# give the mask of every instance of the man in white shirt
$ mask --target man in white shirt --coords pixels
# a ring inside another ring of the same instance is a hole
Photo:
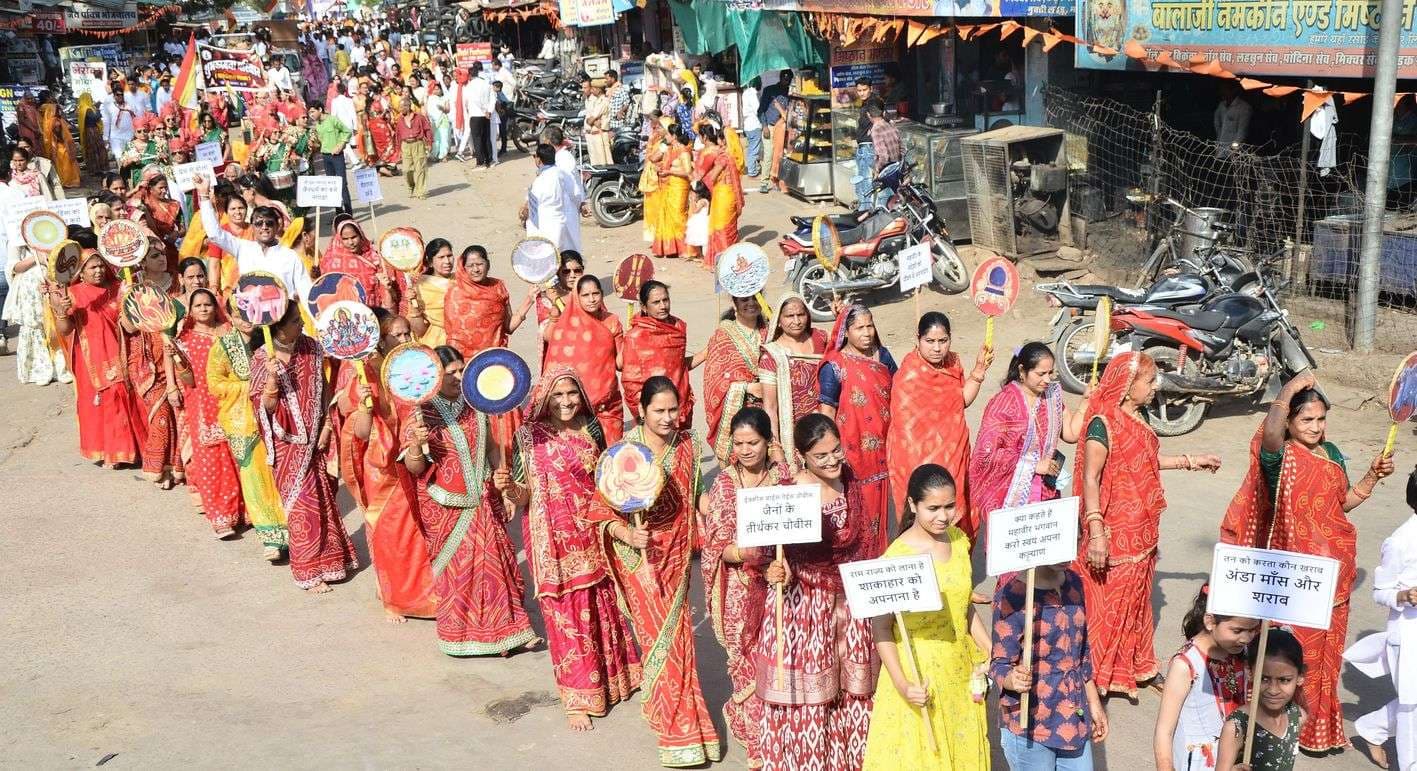
[[[121,90],[114,90],[110,98],[103,103],[102,109],[104,136],[114,160],[120,158],[129,142],[133,139],[135,114],[127,105],[125,92]]]
[[[359,68],[367,67],[368,61],[368,51],[363,41],[362,37],[357,37],[354,42],[349,52],[352,65]]]
[[[583,196],[577,194],[577,185],[571,176],[557,166],[555,160],[556,150],[550,145],[544,142],[537,146],[534,152],[537,168],[537,174],[528,192],[527,200],[520,213],[528,235],[547,238],[557,245],[558,250],[580,250],[580,206]]]
[[[253,272],[269,273],[279,278],[290,298],[306,298],[312,282],[301,258],[294,250],[280,244],[280,215],[274,207],[258,206],[250,219],[256,240],[241,239],[222,228],[210,198],[210,182],[200,174],[195,182],[195,193],[200,203],[199,210],[202,224],[210,242],[225,252],[236,256],[238,273],[242,275]]]
[[[751,177],[756,178],[760,175],[763,152],[762,139],[762,125],[758,115],[760,103],[757,89],[751,83],[741,91],[741,113],[743,117],[742,129],[747,139],[746,160],[746,172]]]
[[[155,108],[158,113],[161,114],[165,106],[172,101],[171,76],[164,74],[159,80],[159,86],[155,94]]]
[[[348,88],[343,81],[338,81],[336,87],[336,96],[331,102],[329,114],[339,119],[355,136],[359,131],[359,125],[358,116],[354,100],[348,93]],[[357,166],[358,156],[354,153],[352,143],[345,148],[346,162]]]
[[[516,79],[508,67],[504,65],[502,61],[494,59],[491,64],[490,78],[502,83],[502,94],[514,104],[516,100]]]
[[[478,168],[488,168],[491,163],[491,124],[490,117],[495,108],[495,97],[489,79],[481,76],[481,62],[475,62],[470,69],[471,79],[464,89],[465,109],[468,125],[465,142],[470,141],[477,160]]]
[[[545,128],[542,133],[541,141],[551,145],[555,151],[555,165],[570,176],[574,181],[580,199],[584,200],[586,195],[579,169],[579,165],[575,156],[571,151],[571,143],[565,139],[563,130],[558,126],[553,125]]]
[[[272,58],[268,65],[268,82],[279,93],[291,93],[294,89],[291,73],[286,65],[285,57],[279,55]]]
[[[147,96],[139,91],[138,84],[135,80],[128,83],[125,95],[125,102],[136,118],[151,112],[149,100]]]

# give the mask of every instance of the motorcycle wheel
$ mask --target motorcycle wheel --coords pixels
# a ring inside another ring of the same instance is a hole
[[[526,120],[517,120],[514,124],[514,129],[511,137],[514,144],[519,151],[525,153],[530,153],[534,147],[535,141],[535,125],[532,121]]]
[[[1056,370],[1061,386],[1070,393],[1079,394],[1084,393],[1091,374],[1091,360],[1078,362],[1078,355],[1083,347],[1090,345],[1093,335],[1094,317],[1088,316],[1072,321],[1059,335],[1054,347]]]
[[[1159,437],[1172,437],[1182,435],[1195,430],[1205,418],[1211,402],[1189,397],[1164,397],[1159,391],[1147,411],[1148,421]],[[1177,350],[1166,346],[1149,346],[1143,352],[1152,357],[1161,372],[1179,373]],[[1190,374],[1195,368],[1195,363],[1186,361],[1186,374]]]
[[[936,237],[932,244],[932,276],[936,285],[947,294],[957,294],[966,290],[970,280],[970,273],[952,242],[943,237]]]
[[[804,298],[812,321],[817,322],[827,322],[835,319],[835,315],[832,311],[830,294],[816,291],[810,285],[823,283],[831,280],[833,275],[818,262],[806,254],[798,258],[809,260],[806,264],[799,268],[792,282],[794,290]]]
[[[591,194],[591,210],[598,225],[603,228],[616,228],[628,225],[635,219],[637,204],[626,199],[620,188],[620,184],[602,183],[594,188]]]

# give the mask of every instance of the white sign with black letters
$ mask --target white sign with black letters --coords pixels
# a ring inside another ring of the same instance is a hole
[[[66,224],[81,227],[89,227],[91,223],[89,216],[89,204],[85,198],[67,198],[48,202],[48,209],[59,215]]]
[[[215,166],[222,165],[224,158],[220,142],[216,141],[204,142],[195,145],[194,154],[194,159],[198,161],[205,161]]]
[[[1016,572],[1043,565],[1050,565],[1074,561],[1078,552],[1078,521],[1079,497],[1068,497],[1017,507],[994,510],[987,515],[987,574],[994,575]]]
[[[336,176],[326,176],[302,175],[297,177],[297,205],[304,208],[337,208],[343,205],[342,199],[344,178]]]
[[[200,178],[206,178],[210,186],[215,186],[215,175],[213,166],[209,161],[200,160],[183,164],[177,164],[172,167],[173,180],[177,190],[186,192],[195,189],[195,181]]]
[[[897,557],[890,557],[846,563],[838,565],[852,616],[859,619],[900,612],[930,612],[942,610],[943,605],[931,555],[923,554]]]
[[[916,288],[929,284],[932,275],[931,266],[932,256],[930,243],[921,243],[902,250],[897,254],[899,268],[900,290],[903,293],[913,292]]]
[[[361,203],[372,204],[383,201],[378,172],[374,167],[364,167],[353,172],[356,196]]]
[[[737,520],[736,545],[741,548],[803,543],[816,543],[821,541],[821,486],[814,484],[739,488],[736,494]]]
[[[1332,558],[1286,551],[1244,547],[1228,544],[1217,544],[1214,550],[1207,609],[1210,613],[1268,620],[1272,622],[1323,630],[1329,629],[1341,563]]]

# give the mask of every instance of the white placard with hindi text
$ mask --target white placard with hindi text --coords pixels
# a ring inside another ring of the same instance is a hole
[[[200,160],[182,164],[177,164],[172,167],[173,180],[177,190],[185,192],[193,190],[197,179],[205,177],[211,186],[215,186],[216,181],[212,163]]]
[[[339,208],[342,204],[342,196],[344,179],[337,176],[325,176],[303,175],[296,178],[297,188],[297,205],[306,208]]]
[[[741,548],[803,543],[816,543],[821,541],[821,489],[818,484],[804,485],[785,485],[738,489],[736,494],[737,528],[735,544]]]
[[[67,198],[48,202],[48,209],[61,216],[66,224],[81,227],[89,227],[91,223],[89,216],[89,208],[88,201],[84,198]]]
[[[199,143],[195,146],[193,158],[198,161],[205,161],[215,166],[223,165],[224,159],[223,152],[219,141],[213,141]]]
[[[931,555],[925,554],[896,557],[890,557],[839,564],[851,615],[859,619],[899,612],[931,612],[941,610],[943,606]]]
[[[373,167],[364,167],[353,172],[356,196],[361,203],[370,204],[382,202],[383,198],[377,169]]]
[[[1076,558],[1078,551],[1078,521],[1079,497],[1069,497],[1011,508],[997,509],[987,514],[987,574],[994,575],[1016,572],[1039,566],[1071,562]]]
[[[23,198],[5,206],[4,221],[7,232],[12,240],[19,237],[19,227],[25,216],[35,211],[48,209],[51,202],[41,196]]]
[[[1214,554],[1209,588],[1208,613],[1269,620],[1278,623],[1324,630],[1329,628],[1341,564],[1333,558],[1278,550],[1252,548],[1226,544],[1216,544]]]
[[[897,254],[899,268],[900,290],[903,293],[913,292],[916,288],[929,284],[932,276],[931,264],[932,260],[931,247],[929,243],[921,243],[902,250]]]

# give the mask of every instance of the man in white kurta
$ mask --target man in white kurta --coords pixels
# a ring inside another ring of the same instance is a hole
[[[556,244],[558,250],[580,250],[580,205],[583,199],[574,180],[555,164],[555,149],[543,142],[535,150],[537,173],[530,187],[524,211],[527,235],[544,237]]]
[[[1397,763],[1387,767],[1403,771],[1417,770],[1417,469],[1407,478],[1407,503],[1415,512],[1382,543],[1381,562],[1374,574],[1374,599],[1390,610],[1386,630],[1365,636],[1344,652],[1344,658],[1368,677],[1390,677],[1395,687],[1397,697],[1382,708],[1358,718],[1353,725],[1360,736],[1372,746],[1375,759],[1383,759],[1385,752],[1381,746],[1390,738],[1395,738]]]

